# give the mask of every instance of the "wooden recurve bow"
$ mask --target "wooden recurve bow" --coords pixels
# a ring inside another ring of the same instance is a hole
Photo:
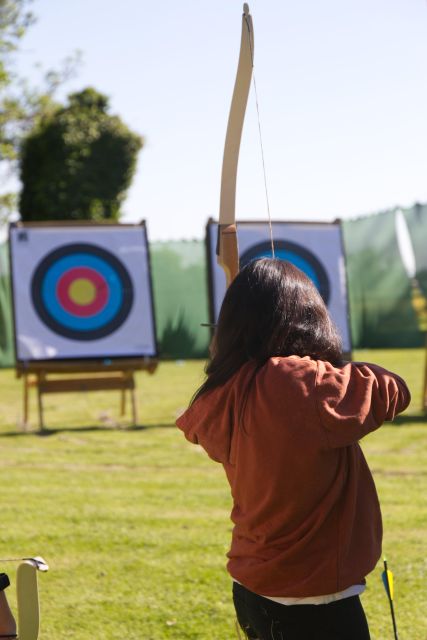
[[[224,269],[227,289],[239,271],[239,256],[235,215],[236,185],[239,152],[245,114],[252,76],[254,49],[254,40],[253,25],[248,6],[245,2],[243,8],[241,42],[238,66],[230,110],[225,142],[222,168],[220,206],[217,248],[217,262]]]

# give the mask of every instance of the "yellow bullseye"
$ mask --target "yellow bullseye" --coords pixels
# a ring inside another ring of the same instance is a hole
[[[76,278],[69,286],[68,294],[70,299],[76,304],[83,306],[91,304],[94,300],[96,296],[96,288],[94,284],[89,279],[83,278]]]

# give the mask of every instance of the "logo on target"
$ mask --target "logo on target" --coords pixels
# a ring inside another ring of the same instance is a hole
[[[90,243],[74,243],[59,247],[46,255],[37,266],[31,282],[31,292],[33,304],[40,319],[54,332],[64,337],[75,340],[95,340],[106,337],[115,331],[124,323],[132,308],[134,297],[133,285],[128,271],[120,260],[108,251]]]

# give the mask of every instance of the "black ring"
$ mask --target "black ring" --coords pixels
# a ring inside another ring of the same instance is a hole
[[[54,332],[68,339],[89,341],[103,338],[119,328],[127,318],[132,308],[134,296],[132,282],[127,270],[117,258],[109,252],[95,245],[87,243],[75,243],[64,245],[52,251],[44,257],[38,265],[34,273],[31,284],[31,293],[34,306],[40,318]],[[41,292],[43,280],[49,268],[59,259],[78,252],[83,252],[100,258],[113,268],[121,281],[123,297],[121,307],[112,319],[103,326],[91,330],[79,331],[65,326],[56,320],[46,308],[43,301]]]

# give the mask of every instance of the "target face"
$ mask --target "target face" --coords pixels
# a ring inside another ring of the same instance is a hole
[[[326,271],[319,259],[309,250],[300,245],[290,241],[277,240],[274,244],[275,253],[275,257],[279,259],[288,261],[305,273],[315,284],[325,303],[328,304],[330,297],[330,282]],[[271,242],[261,242],[244,252],[240,259],[240,267],[244,266],[253,260],[265,257],[271,257]]]
[[[273,221],[272,227],[275,257],[290,262],[313,281],[328,308],[329,312],[343,339],[344,351],[349,353],[351,349],[351,339],[349,330],[347,289],[344,252],[340,224],[336,223]],[[271,239],[268,227],[264,222],[239,222],[237,229],[241,268],[252,260],[264,257],[271,257]],[[209,220],[207,227],[207,241],[209,268],[210,317],[212,324],[217,321],[226,288],[224,273],[216,261],[217,224]]]
[[[131,279],[124,265],[110,252],[92,244],[79,243],[62,246],[46,255],[36,268],[31,283],[31,293],[34,306],[40,318],[51,330],[60,335],[75,340],[94,340],[105,337],[119,328],[127,318],[131,310],[133,301],[133,289]]]
[[[9,231],[12,293],[16,360],[20,362],[97,359],[156,357],[157,349],[148,239],[145,222],[138,224],[39,224],[11,224]]]

